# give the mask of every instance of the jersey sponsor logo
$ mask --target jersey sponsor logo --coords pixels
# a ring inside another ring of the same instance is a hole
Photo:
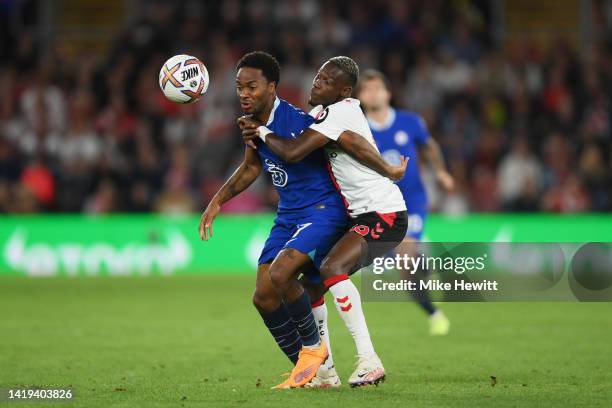
[[[288,180],[288,176],[286,171],[279,165],[275,163],[269,159],[265,159],[265,163],[267,166],[267,170],[271,175],[272,182],[275,186],[280,187],[286,187]]]
[[[328,117],[329,113],[329,107],[326,108],[318,113],[315,118],[314,123],[319,124],[321,123]]]
[[[394,139],[395,143],[399,145],[405,145],[408,143],[409,139],[409,134],[402,130],[395,132]]]

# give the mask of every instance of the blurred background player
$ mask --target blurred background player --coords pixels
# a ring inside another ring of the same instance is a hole
[[[404,197],[408,214],[408,230],[405,238],[395,251],[401,255],[416,256],[418,251],[417,242],[421,240],[427,213],[428,200],[419,169],[419,158],[423,158],[426,163],[434,168],[437,181],[444,190],[451,191],[454,187],[454,180],[447,170],[439,145],[430,135],[424,119],[414,112],[396,110],[389,105],[392,97],[387,78],[380,71],[368,70],[362,73],[356,95],[360,100],[365,111],[372,134],[384,159],[391,163],[399,163],[400,155],[410,158],[404,178],[397,182]],[[430,335],[446,335],[450,327],[449,319],[432,303],[427,290],[409,291],[413,297],[429,315]],[[421,279],[426,271],[420,270],[411,275],[408,271],[402,271],[407,279]]]

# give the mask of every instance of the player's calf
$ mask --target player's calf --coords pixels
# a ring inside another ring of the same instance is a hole
[[[297,272],[310,261],[309,256],[291,248],[286,248],[278,254],[270,268],[270,278],[277,292],[282,298],[292,320],[295,324],[302,343],[302,347],[295,366],[288,381],[280,385],[280,389],[287,385],[291,387],[301,387],[315,376],[320,365],[324,362],[328,355],[327,347],[321,343],[318,328],[313,316],[310,297],[297,280]]]
[[[324,278],[324,283],[333,296],[335,306],[349,331],[354,339],[359,357],[364,358],[374,355],[374,348],[369,333],[361,305],[360,293],[348,276],[354,265],[358,263],[363,256],[364,241],[362,237],[349,231],[334,247],[330,253],[324,260],[320,268],[321,273]]]
[[[291,317],[287,308],[281,301],[279,296],[275,291],[270,281],[270,277],[268,272],[269,264],[261,264],[258,269],[256,283],[256,288],[253,295],[253,303],[260,314],[264,323],[275,340],[283,353],[295,364],[298,359],[298,354],[302,347],[302,343],[295,324]]]

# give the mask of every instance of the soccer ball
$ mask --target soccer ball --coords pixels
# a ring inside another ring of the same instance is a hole
[[[165,62],[160,70],[159,79],[159,85],[162,91],[167,98],[174,102],[186,104],[195,102],[206,92],[209,85],[209,75],[205,66],[198,58],[184,54],[180,54],[172,57]]]

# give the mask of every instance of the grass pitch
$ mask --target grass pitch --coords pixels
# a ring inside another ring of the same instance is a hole
[[[412,303],[367,303],[364,308],[374,342],[387,370],[387,382],[378,387],[351,389],[345,383],[354,366],[354,345],[333,307],[329,304],[330,328],[335,362],[344,384],[340,390],[269,390],[290,367],[250,304],[254,276],[186,276],[165,278],[62,278],[52,279],[0,278],[0,387],[73,387],[75,400],[64,403],[51,402],[49,406],[90,407],[303,406],[435,407],[516,406],[612,406],[612,304],[560,303],[456,303],[441,306],[451,320],[451,334],[442,338],[428,337],[425,315]],[[41,407],[40,403],[0,402],[0,406]]]

